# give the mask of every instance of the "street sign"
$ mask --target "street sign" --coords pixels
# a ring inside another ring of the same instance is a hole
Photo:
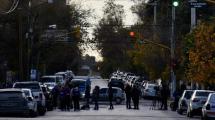
[[[207,3],[203,2],[190,2],[190,6],[196,8],[200,8],[207,5]]]
[[[208,4],[204,1],[200,0],[191,0],[189,1],[191,8],[200,8],[206,6]]]
[[[37,74],[37,70],[33,69],[31,69],[31,80],[36,80]]]

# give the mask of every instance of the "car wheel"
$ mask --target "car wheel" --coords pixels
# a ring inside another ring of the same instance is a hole
[[[44,116],[46,112],[46,108],[44,107],[42,107],[39,111],[39,115]]]
[[[121,104],[122,101],[121,98],[116,98],[115,102],[116,100],[116,104]]]
[[[31,110],[30,113],[30,117],[37,117],[38,113],[35,111]]]

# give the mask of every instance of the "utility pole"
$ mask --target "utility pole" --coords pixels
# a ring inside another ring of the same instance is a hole
[[[170,70],[171,74],[171,98],[173,94],[176,89],[176,78],[173,67],[174,62],[173,64],[175,57],[175,6],[172,6],[172,15],[171,30],[171,49],[170,53],[171,59],[171,72]]]
[[[156,38],[156,32],[157,18],[157,1],[154,1],[153,5],[154,7],[154,14],[153,27],[153,39],[155,42]]]
[[[19,80],[22,80],[20,81],[24,80],[23,71],[23,35],[22,37],[23,34],[22,29],[23,31],[22,27],[23,23],[22,22],[22,8],[17,9],[19,10],[18,15],[18,22],[19,30],[18,28],[19,33],[18,31],[19,35],[18,33],[19,37]]]
[[[192,31],[196,26],[196,8],[195,7],[191,7],[191,24],[190,31]],[[189,2],[196,2],[196,0],[192,0]]]
[[[190,33],[196,26],[196,8],[195,7],[191,7],[191,20]],[[191,89],[195,89],[193,88],[194,84],[193,81],[191,81]],[[196,0],[192,0],[189,2],[196,2]]]
[[[32,50],[33,34],[33,27],[32,12],[32,0],[29,0],[28,5],[28,24],[29,26],[28,33],[26,33],[27,45],[27,80],[30,80],[31,68],[31,60],[32,62],[31,58],[32,58],[31,56]]]

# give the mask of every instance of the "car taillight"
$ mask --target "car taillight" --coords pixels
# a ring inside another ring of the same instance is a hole
[[[193,102],[199,102],[199,99],[195,99],[197,98],[193,99]]]
[[[39,99],[42,100],[43,96],[41,92],[39,95]]]
[[[209,103],[208,105],[207,103],[206,110],[210,110],[211,108]]]

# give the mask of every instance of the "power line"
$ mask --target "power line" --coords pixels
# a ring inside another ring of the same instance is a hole
[[[6,11],[0,12],[0,14],[9,14],[13,12],[18,6],[19,2],[19,0],[13,0],[13,1],[12,5],[8,11]]]

